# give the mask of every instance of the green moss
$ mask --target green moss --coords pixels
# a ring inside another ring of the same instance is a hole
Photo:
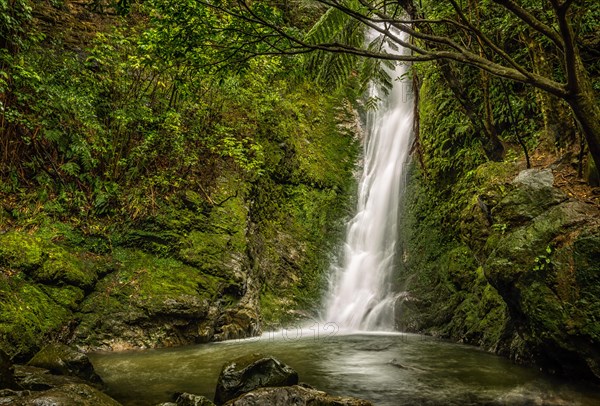
[[[45,343],[49,336],[56,333],[72,319],[72,313],[64,306],[45,293],[45,287],[29,283],[13,278],[0,277],[0,338],[0,347],[7,353],[21,357],[31,355]],[[63,297],[71,293],[67,290],[59,294]],[[53,292],[51,296],[56,296],[57,292]]]
[[[83,290],[74,286],[63,286],[59,287],[55,286],[38,285],[43,292],[55,302],[63,307],[72,311],[77,311],[81,302],[84,298],[85,294]]]
[[[178,261],[168,258],[159,258],[136,251],[128,250],[117,250],[114,257],[121,262],[121,267],[115,275],[111,275],[114,282],[130,282],[134,295],[142,299],[151,299],[155,297],[183,294],[199,294],[209,298],[216,293],[215,279],[200,272],[196,269],[185,265]]]
[[[32,273],[32,277],[38,281],[49,284],[53,284],[62,283],[76,286],[83,289],[90,289],[95,283],[97,279],[97,275],[93,266],[83,261],[78,257],[59,247],[53,247],[48,253],[48,258],[43,265]]]
[[[219,279],[204,274],[197,269],[170,258],[158,258],[154,256],[137,250],[117,249],[114,254],[116,260],[120,262],[119,269],[103,279],[96,288],[96,292],[85,300],[81,309],[84,313],[110,314],[115,311],[124,309],[131,305],[149,308],[156,304],[160,304],[166,299],[185,295],[196,296],[207,299],[214,299],[219,287]]]
[[[48,256],[44,251],[45,246],[41,239],[35,236],[30,235],[23,232],[10,231],[0,235],[0,266],[17,269],[28,270],[32,270],[41,266]]]

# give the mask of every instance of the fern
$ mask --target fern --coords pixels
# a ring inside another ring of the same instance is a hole
[[[393,86],[392,79],[386,69],[393,69],[394,62],[369,58],[363,58],[350,54],[315,51],[306,59],[306,69],[315,81],[320,84],[334,89],[338,89],[347,83],[350,78],[354,77],[358,79],[359,92],[365,91],[368,83],[372,80],[386,92]],[[335,8],[329,8],[314,25],[306,35],[305,41],[310,44],[337,43],[354,47],[365,47],[369,50],[384,53],[389,49],[393,52],[398,52],[398,46],[383,35],[379,35],[367,43],[365,39],[366,27],[361,23],[347,14]],[[358,0],[346,0],[342,5],[362,13],[367,12]]]

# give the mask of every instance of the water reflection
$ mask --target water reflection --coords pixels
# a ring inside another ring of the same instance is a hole
[[[92,354],[91,359],[108,386],[110,394],[127,405],[149,405],[168,400],[173,392],[185,391],[213,398],[218,375],[224,362],[246,354],[258,352],[275,356],[298,370],[300,380],[332,394],[354,396],[368,399],[380,405],[600,405],[598,388],[579,386],[547,377],[532,369],[517,366],[504,359],[469,346],[453,344],[418,335],[396,334],[364,334],[325,336],[305,334],[299,339],[288,339],[296,336],[290,332],[285,340],[280,334],[272,334],[249,340],[234,341],[171,349]]]

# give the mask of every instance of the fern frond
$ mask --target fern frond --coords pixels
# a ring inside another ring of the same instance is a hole
[[[391,78],[386,69],[393,69],[393,61],[377,60],[370,58],[363,58],[348,54],[317,51],[310,54],[305,61],[306,70],[317,83],[335,89],[342,87],[352,77],[358,77],[361,92],[365,90],[369,81],[374,80],[387,93],[393,84]],[[335,8],[329,8],[313,26],[305,37],[305,41],[311,44],[336,43],[357,47],[365,47],[370,50],[384,53],[387,48],[394,52],[399,52],[398,47],[386,37],[382,35],[376,37],[367,44],[365,39],[366,27],[358,21],[347,14]],[[357,0],[347,0],[342,4],[348,8],[365,13],[364,6]]]

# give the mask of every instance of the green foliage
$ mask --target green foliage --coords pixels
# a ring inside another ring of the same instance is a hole
[[[5,59],[11,53],[16,51],[24,45],[28,34],[31,35],[26,28],[30,22],[32,15],[32,8],[30,0],[0,0],[0,52],[0,66],[4,67]]]
[[[0,154],[0,229],[18,229],[0,235],[0,266],[7,288],[2,313],[1,327],[10,341],[10,353],[25,353],[41,340],[67,330],[72,319],[82,320],[77,329],[95,345],[99,336],[121,333],[137,320],[165,316],[171,299],[195,309],[194,317],[204,317],[210,303],[212,318],[238,305],[251,280],[258,283],[265,298],[275,292],[284,305],[275,300],[267,317],[273,322],[287,317],[292,309],[317,307],[329,253],[342,226],[338,219],[347,213],[358,146],[352,128],[356,119],[338,92],[330,95],[303,75],[300,58],[272,56],[254,57],[223,52],[221,46],[247,41],[238,23],[194,0],[179,2],[155,0],[140,2],[95,1],[89,6],[98,31],[91,39],[89,22],[73,21],[73,38],[85,31],[85,42],[67,44],[61,34],[45,27],[46,39],[23,33],[22,45],[1,60],[0,87],[2,145],[10,146]],[[68,8],[46,3],[32,15],[51,13],[70,18]],[[255,12],[283,19],[283,13],[257,2]],[[50,303],[48,321],[39,320],[38,307]],[[211,319],[203,338],[210,339],[215,321]],[[252,52],[261,53],[266,45],[256,42]],[[16,334],[20,322],[27,330]],[[125,17],[112,17],[114,10]],[[31,300],[29,309],[21,306]]]
[[[386,91],[392,88],[392,79],[386,69],[393,69],[393,62],[371,58],[361,58],[348,53],[319,50],[309,54],[304,61],[306,74],[320,85],[337,90],[345,87],[344,91],[356,98],[361,96],[366,90],[369,83],[375,83],[381,86]],[[371,38],[364,38],[367,30],[364,24],[339,9],[333,7],[328,8],[305,35],[304,40],[310,44],[343,44],[353,47],[360,48],[366,40],[368,50],[379,52],[398,52],[398,47],[384,35],[375,35]],[[355,0],[344,1],[342,5],[360,13],[366,11],[364,4]]]
[[[553,251],[552,247],[549,244],[546,248],[545,253],[534,258],[534,264],[533,271],[547,271],[551,268],[552,264],[551,255]]]

